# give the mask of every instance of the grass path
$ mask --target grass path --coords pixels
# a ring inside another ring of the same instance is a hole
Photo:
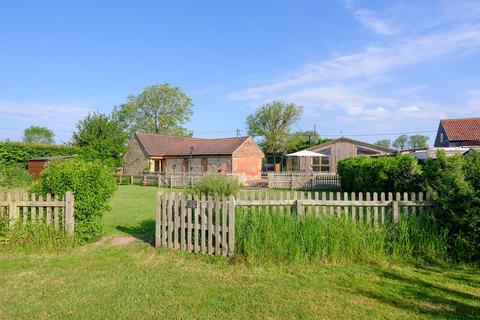
[[[139,241],[124,245],[89,245],[58,253],[29,253],[0,250],[0,319],[244,319],[432,319],[480,319],[480,271],[471,269],[449,269],[385,263],[374,264],[246,265],[221,258],[199,256],[175,251],[155,249],[145,242]],[[155,188],[120,187],[111,203],[113,210],[104,218],[108,235],[147,237],[153,233]]]

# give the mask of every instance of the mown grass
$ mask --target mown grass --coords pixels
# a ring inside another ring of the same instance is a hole
[[[379,264],[271,264],[247,265],[239,263],[229,263],[227,259],[202,257],[175,251],[157,250],[143,242],[126,246],[90,246],[78,248],[68,252],[35,254],[0,252],[0,318],[9,319],[27,318],[32,319],[159,319],[263,319],[267,318],[284,319],[476,319],[480,316],[480,276],[476,270],[415,267],[408,265],[383,263]]]

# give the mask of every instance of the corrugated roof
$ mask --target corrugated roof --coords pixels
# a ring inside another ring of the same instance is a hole
[[[164,156],[170,156],[189,155],[192,147],[193,147],[192,155],[231,155],[250,137],[239,137],[227,138],[209,139],[186,137],[170,136],[148,133],[137,132],[136,135],[144,147],[149,156],[159,157]]]
[[[463,118],[459,119],[444,119],[440,121],[446,133],[448,140],[453,141],[459,141],[468,140],[466,141],[480,140],[480,118]]]

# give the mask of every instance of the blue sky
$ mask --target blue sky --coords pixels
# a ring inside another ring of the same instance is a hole
[[[124,102],[129,94],[140,93],[146,86],[166,82],[181,87],[194,101],[194,115],[188,127],[201,137],[232,136],[238,127],[245,134],[245,119],[257,106],[274,99],[304,105],[304,118],[295,125],[295,129],[312,129],[314,125],[322,136],[344,135],[367,141],[396,137],[396,132],[422,132],[433,137],[440,118],[480,116],[480,1],[325,1],[80,1],[3,1],[0,6],[0,139],[20,140],[23,128],[33,124],[47,126],[55,131],[57,142],[68,141],[77,121],[93,110],[109,113],[113,106]]]

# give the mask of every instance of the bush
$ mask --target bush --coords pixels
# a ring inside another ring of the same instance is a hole
[[[448,245],[450,253],[458,261],[478,261],[480,257],[480,182],[479,174],[480,165],[480,153],[472,150],[466,157],[459,155],[448,157],[443,151],[439,151],[436,159],[427,159],[424,166],[423,183],[424,190],[429,193],[436,206],[434,217],[439,226],[448,231]]]
[[[398,155],[394,157],[369,158],[363,157],[349,158],[339,161],[337,169],[343,191],[352,192],[416,192],[420,190],[421,169],[415,157],[408,155]]]
[[[9,142],[0,142],[0,165],[17,165],[26,168],[27,162],[28,159],[33,158],[49,156],[60,156],[81,155],[81,149],[77,147],[57,145],[52,145],[31,143]]]
[[[78,159],[51,162],[42,172],[40,178],[32,187],[32,191],[44,195],[48,193],[63,195],[68,191],[73,191],[74,198],[75,238],[77,242],[85,242],[99,239],[103,233],[103,227],[102,216],[104,211],[108,209],[108,200],[113,194],[116,187],[114,174],[110,168],[99,162],[88,162]]]
[[[202,194],[208,196],[229,196],[234,195],[240,190],[240,186],[239,182],[235,179],[231,177],[218,174],[207,174],[202,177],[199,182],[198,182],[190,189],[193,194],[201,195]]]
[[[25,188],[31,184],[32,180],[31,176],[25,168],[19,165],[0,165],[0,189],[23,188]]]

